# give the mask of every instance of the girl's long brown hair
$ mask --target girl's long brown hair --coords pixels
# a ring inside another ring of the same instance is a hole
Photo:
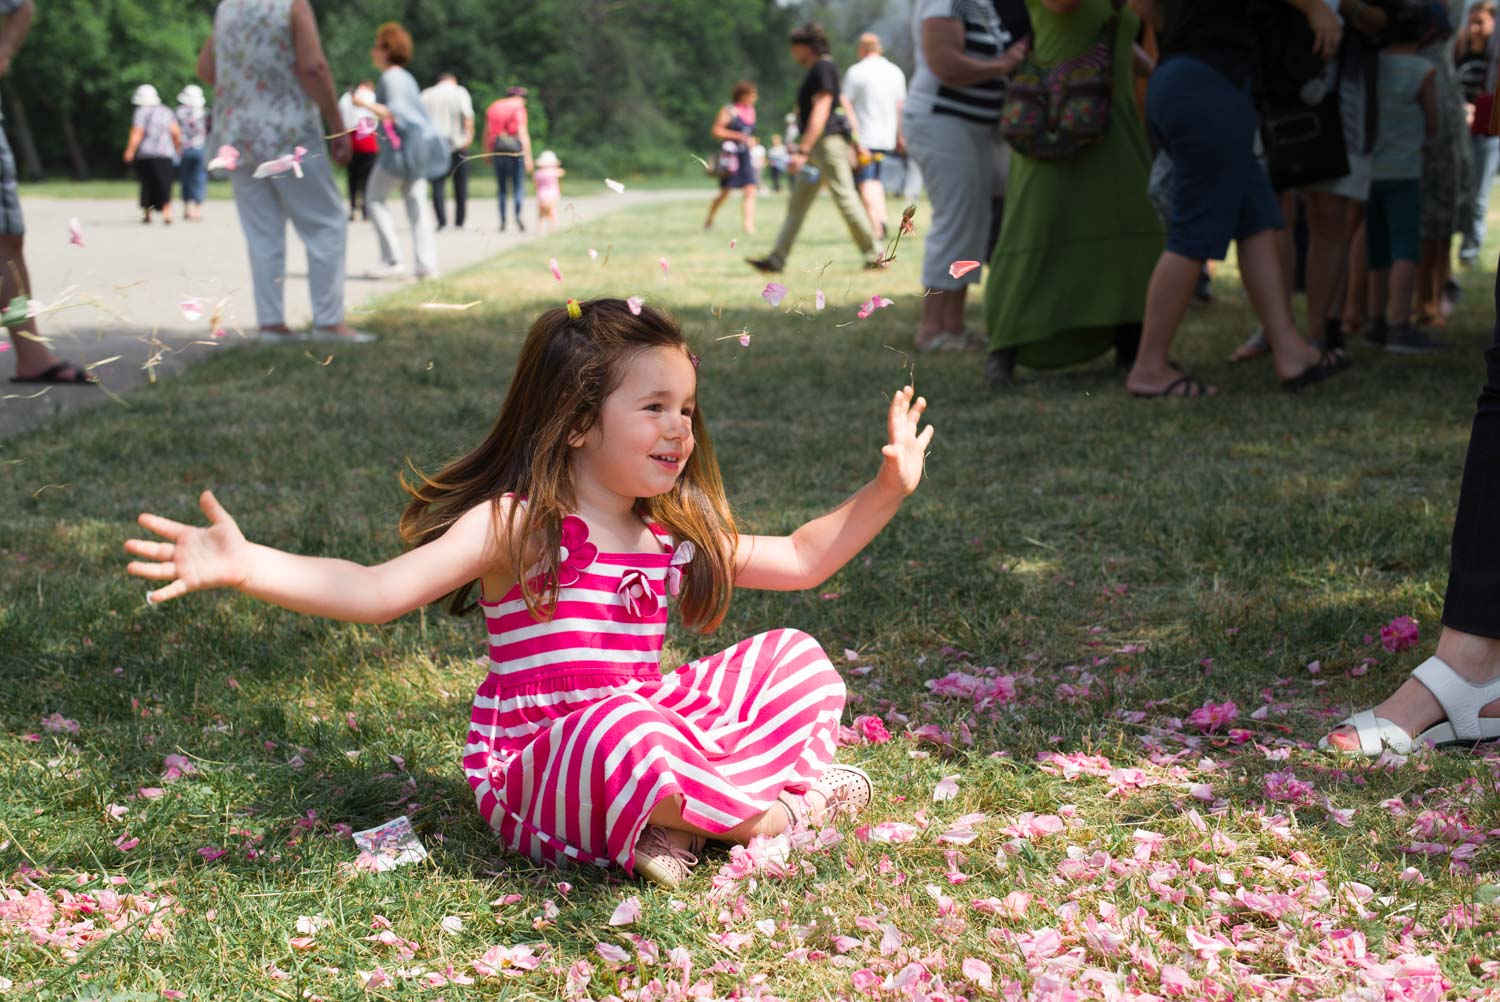
[[[409,547],[419,546],[443,534],[458,518],[479,504],[489,503],[495,512],[497,537],[519,581],[526,606],[538,620],[549,617],[558,593],[557,567],[563,518],[573,510],[575,499],[570,474],[571,438],[593,427],[608,396],[622,382],[624,366],[641,351],[663,347],[689,352],[676,320],[664,312],[643,304],[637,317],[621,299],[601,299],[580,303],[580,317],[573,319],[564,307],[546,311],[535,321],[523,345],[513,379],[493,428],[478,447],[429,476],[416,471],[421,483],[401,482],[412,498],[400,519],[400,533]],[[672,491],[639,501],[640,512],[695,548],[694,560],[686,567],[678,605],[685,624],[708,633],[722,621],[730,601],[737,535],[700,402],[693,410],[691,422],[695,446]],[[448,595],[450,611],[460,615],[473,610],[474,581]],[[527,505],[512,505],[503,532],[498,523],[501,499],[508,494],[527,499]]]

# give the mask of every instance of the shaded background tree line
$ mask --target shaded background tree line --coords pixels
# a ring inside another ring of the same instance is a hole
[[[715,0],[442,0],[313,0],[326,52],[341,90],[373,74],[368,51],[376,26],[391,19],[404,23],[417,42],[410,70],[425,87],[449,69],[472,91],[478,112],[512,85],[528,86],[534,141],[557,149],[570,168],[586,174],[679,173],[692,166],[688,155],[713,149],[708,127],[736,79],[749,78],[760,86],[761,138],[767,140],[791,106],[803,72],[790,60],[785,37],[794,25],[813,18],[827,26],[841,67],[852,61],[858,32],[874,29],[887,39],[888,56],[911,69],[910,0]],[[196,54],[211,28],[214,4],[198,0],[36,0],[37,19],[9,78],[0,87],[8,131],[24,178],[53,173],[78,178],[118,175],[131,114],[130,96],[137,84],[152,83],[169,104],[184,85],[195,81]]]

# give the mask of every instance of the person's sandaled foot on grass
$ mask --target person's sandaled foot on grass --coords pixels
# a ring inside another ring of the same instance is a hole
[[[1445,627],[1439,639],[1436,654],[1417,668],[1411,678],[1381,704],[1348,717],[1318,743],[1320,748],[1377,758],[1386,749],[1405,755],[1424,745],[1468,744],[1500,739],[1500,640],[1468,634]]]
[[[13,383],[26,384],[71,385],[89,385],[99,383],[98,377],[83,368],[65,360],[58,360],[49,366],[39,371],[28,373],[20,371],[9,380]]]
[[[1329,349],[1321,352],[1316,360],[1300,373],[1294,376],[1282,379],[1281,384],[1284,389],[1290,392],[1296,392],[1339,375],[1349,369],[1353,363],[1342,349]]]
[[[1137,366],[1132,369],[1126,380],[1126,389],[1134,398],[1188,398],[1209,397],[1217,395],[1217,388],[1191,376],[1170,363],[1159,370]]]
[[[1270,346],[1261,327],[1257,326],[1241,345],[1233,352],[1229,359],[1230,363],[1238,363],[1260,357],[1270,352]]]

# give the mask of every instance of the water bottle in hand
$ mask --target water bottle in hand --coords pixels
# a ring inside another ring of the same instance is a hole
[[[808,162],[797,175],[800,183],[815,186],[820,182],[820,171],[812,164]]]

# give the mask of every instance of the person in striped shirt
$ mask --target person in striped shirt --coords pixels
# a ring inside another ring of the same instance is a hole
[[[670,887],[682,882],[709,840],[741,844],[856,813],[874,794],[863,770],[833,763],[845,685],[817,642],[797,629],[773,629],[664,674],[659,663],[671,598],[689,626],[709,632],[722,622],[734,587],[786,590],[815,588],[855,556],[886,525],[920,481],[933,429],[919,427],[927,404],[908,386],[892,396],[887,440],[876,476],[839,506],[785,536],[740,535],[734,525],[698,398],[696,359],[671,316],[636,301],[601,299],[546,311],[530,329],[500,415],[479,447],[416,484],[400,525],[409,552],[376,566],[289,553],[249,542],[210,491],[199,500],[210,525],[198,528],[144,513],[139,523],[165,541],[128,540],[130,574],[169,583],[147,596],[154,603],[209,588],[231,588],[295,611],[356,622],[384,622],[445,597],[456,613],[482,608],[489,642],[488,673],[473,702],[463,765],[481,812],[507,846],[540,862],[614,864]]]

